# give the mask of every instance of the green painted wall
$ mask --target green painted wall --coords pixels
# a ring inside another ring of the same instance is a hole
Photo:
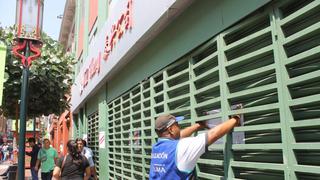
[[[107,144],[108,140],[107,131],[108,127],[107,118],[107,113],[106,90],[106,86],[103,86],[98,93],[99,99],[97,102],[98,102],[99,120],[99,132],[105,131],[106,136],[105,138],[106,148],[99,148],[99,156],[102,159],[99,161],[104,163],[99,163],[99,170],[100,168],[99,175],[100,179],[102,179],[103,176],[105,180],[106,179],[109,179],[109,174],[108,165],[109,167],[108,161],[102,161],[105,159],[109,159],[108,152],[108,148]]]
[[[0,107],[2,104],[3,89],[4,77],[5,68],[6,56],[6,52],[7,50],[5,45],[2,45],[0,42]]]
[[[123,69],[118,73],[116,77],[110,81],[108,91],[109,92],[108,101],[113,99],[139,82],[169,64],[176,60],[194,48],[198,46],[224,29],[244,17],[270,0],[249,0],[245,1],[223,0],[203,0],[195,2],[180,16],[173,22],[156,38]]]
[[[102,94],[98,92],[98,94],[97,92],[94,96],[90,97],[86,103],[86,114],[89,115],[97,111],[98,111],[99,101],[99,100],[101,96],[100,94]]]
[[[108,0],[99,0],[98,9],[98,17],[97,22],[98,26],[97,27],[98,29],[97,34],[99,34],[99,32],[104,25],[107,18],[108,12]]]
[[[85,10],[84,21],[84,25],[83,44],[84,42],[83,47],[83,57],[85,57],[88,55],[89,37],[89,8],[88,8],[90,5],[90,1],[84,1]],[[86,58],[84,58],[85,61]]]

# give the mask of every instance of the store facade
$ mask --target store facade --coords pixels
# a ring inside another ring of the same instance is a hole
[[[182,128],[193,123],[210,119],[225,120],[232,114],[239,113],[243,114],[244,126],[233,129],[243,134],[243,139],[236,142],[231,134],[209,147],[209,151],[198,161],[197,170],[199,179],[219,179],[223,176],[227,179],[312,179],[320,173],[319,108],[320,104],[319,77],[320,20],[317,15],[320,11],[320,2],[315,0],[297,1],[284,0],[280,1],[256,0],[243,1],[219,0],[188,1],[176,0],[151,1],[147,0],[134,0],[118,1],[94,0],[92,1],[77,1],[76,19],[76,55],[78,60],[72,92],[73,136],[87,139],[89,147],[93,150],[99,176],[108,179],[148,179],[149,165],[152,144],[156,141],[156,135],[153,129],[155,117],[163,113],[185,116],[186,120],[181,124]],[[242,104],[244,108],[240,110],[231,110],[234,104]],[[210,113],[218,109],[219,113]]]

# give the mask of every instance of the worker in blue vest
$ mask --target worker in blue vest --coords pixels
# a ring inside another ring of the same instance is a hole
[[[156,144],[152,148],[150,169],[149,178],[151,180],[164,180],[171,179],[169,180],[182,179],[195,179],[195,169],[196,163],[202,154],[206,152],[208,146],[232,130],[235,126],[240,125],[240,115],[235,115],[228,120],[208,130],[208,132],[200,134],[194,137],[190,137],[194,132],[208,127],[205,121],[196,123],[182,130],[181,131],[178,122],[184,119],[183,117],[176,117],[167,113],[166,115],[161,115],[156,119],[155,126],[155,130],[159,138]]]

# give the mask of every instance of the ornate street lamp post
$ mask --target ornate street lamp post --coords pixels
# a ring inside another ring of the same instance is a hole
[[[16,36],[13,49],[13,54],[21,59],[23,67],[21,91],[20,114],[20,121],[19,144],[18,169],[18,180],[24,180],[25,155],[25,138],[26,124],[27,110],[28,92],[29,70],[32,61],[39,57],[41,54],[40,48],[42,47],[41,37],[43,10],[43,0],[17,0],[16,9]]]

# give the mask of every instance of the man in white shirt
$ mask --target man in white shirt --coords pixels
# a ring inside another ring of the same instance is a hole
[[[97,180],[97,176],[94,162],[93,157],[93,153],[91,149],[87,147],[86,146],[86,141],[80,138],[77,138],[76,141],[78,148],[78,149],[82,154],[83,155],[88,159],[91,173],[91,175],[90,179],[93,180]]]
[[[189,127],[181,130],[177,122],[183,119],[183,117],[176,117],[169,114],[159,116],[156,120],[155,129],[159,138],[157,143],[152,148],[150,168],[149,179],[151,180],[172,179],[170,180],[179,179],[195,179],[195,169],[196,163],[202,154],[206,152],[207,147],[218,139],[232,130],[232,128],[240,124],[240,116],[236,115],[227,121],[224,122],[215,127],[211,128],[207,133],[200,134],[194,137],[189,137],[195,132],[202,129],[207,128],[207,124],[204,122],[198,122]]]

